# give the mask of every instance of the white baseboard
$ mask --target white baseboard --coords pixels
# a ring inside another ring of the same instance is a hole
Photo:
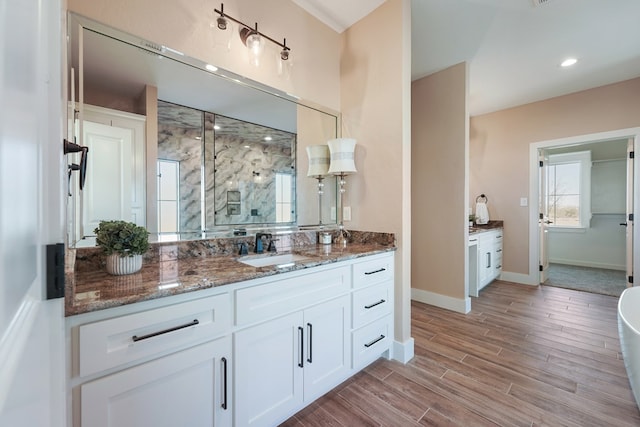
[[[625,265],[605,263],[592,262],[576,260],[566,259],[549,259],[549,262],[558,264],[578,266],[585,267],[597,268],[626,271]]]
[[[409,362],[414,356],[414,338],[409,338],[406,342],[393,341],[393,359],[401,363],[405,364]]]
[[[462,299],[439,294],[419,289],[413,288],[411,290],[411,299],[420,302],[457,312],[465,314],[471,310],[471,300],[469,296]]]
[[[528,275],[519,273],[507,272],[503,271],[500,276],[499,280],[520,284],[536,286],[539,284],[539,274],[536,270],[533,275]]]

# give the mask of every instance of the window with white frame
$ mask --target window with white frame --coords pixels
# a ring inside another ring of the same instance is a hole
[[[547,170],[546,205],[548,219],[552,222],[549,227],[564,228],[588,228],[591,217],[591,203],[590,199],[591,191],[591,154],[589,150],[580,152],[566,153],[550,155]]]
[[[276,183],[276,222],[292,222],[293,212],[292,183],[292,175],[287,173],[275,173]]]

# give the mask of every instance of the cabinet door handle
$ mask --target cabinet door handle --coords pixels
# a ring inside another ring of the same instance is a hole
[[[490,268],[491,266],[491,253],[489,252],[485,253],[487,254],[487,263],[486,268]]]
[[[224,356],[221,359],[222,372],[223,380],[223,399],[221,405],[222,409],[227,410],[227,396],[228,390],[227,383],[228,379],[227,364],[227,360]]]
[[[312,335],[312,324],[308,323],[307,322],[308,334],[308,356],[307,361],[308,363],[312,363],[312,344],[313,340]]]
[[[497,252],[502,252],[502,249],[497,249],[496,253]]]
[[[132,336],[132,342],[136,342],[147,339],[164,334],[172,332],[178,330],[198,325],[199,321],[195,318],[193,321],[186,324],[181,325],[156,332],[141,336],[136,335]]]
[[[304,367],[304,353],[303,355],[304,348],[303,350],[304,342],[304,330],[303,328],[299,326],[298,328],[299,342],[299,350],[298,365],[301,369],[302,368]]]
[[[497,267],[496,265],[496,269],[498,269],[502,268],[502,265],[498,265]]]
[[[380,269],[368,272],[363,273],[366,275],[369,275],[378,273],[386,271],[386,269],[384,268],[380,268]]]
[[[380,335],[379,337],[370,342],[366,344],[363,345],[368,348],[372,346],[378,342],[384,339],[385,337],[384,335]]]
[[[378,305],[382,304],[386,302],[384,299],[381,299],[381,300],[375,303],[369,305],[365,305],[364,308],[366,309],[370,309]]]

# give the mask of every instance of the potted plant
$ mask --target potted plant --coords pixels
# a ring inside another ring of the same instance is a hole
[[[149,234],[145,228],[130,222],[119,220],[112,220],[108,221],[101,221],[95,231],[97,245],[102,248],[104,252],[107,256],[106,265],[107,272],[114,275],[121,275],[134,273],[140,270],[142,266],[142,255],[148,250],[149,246],[148,238]]]
[[[468,218],[469,220],[469,227],[473,227],[475,219],[475,215],[473,214],[469,214]]]

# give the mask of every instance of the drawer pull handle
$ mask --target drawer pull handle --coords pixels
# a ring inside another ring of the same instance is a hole
[[[378,305],[382,304],[386,302],[384,299],[381,299],[381,300],[373,304],[367,305],[364,306],[365,309],[370,309]]]
[[[299,349],[298,366],[301,368],[305,367],[304,366],[304,347],[303,349],[304,343],[303,344],[304,338],[304,330],[302,327],[298,327],[299,343]]]
[[[369,272],[366,272],[363,274],[368,275],[374,274],[386,271],[386,269],[384,268],[380,268],[380,269]]]
[[[307,323],[308,333],[308,354],[307,361],[308,363],[312,363],[312,345],[313,341],[312,334],[312,325],[311,323]]]
[[[502,249],[499,249],[495,252],[502,252]]]
[[[380,335],[379,337],[370,342],[366,344],[363,345],[368,348],[372,346],[378,342],[384,339],[385,337],[384,335]]]
[[[193,321],[183,325],[181,325],[156,332],[141,336],[134,335],[132,338],[133,342],[136,342],[147,339],[157,336],[175,331],[193,326],[199,325],[199,321],[195,318]]]
[[[222,409],[227,410],[227,389],[228,391],[227,382],[227,359],[224,357],[222,357],[221,360],[223,372],[223,401],[221,405]]]

